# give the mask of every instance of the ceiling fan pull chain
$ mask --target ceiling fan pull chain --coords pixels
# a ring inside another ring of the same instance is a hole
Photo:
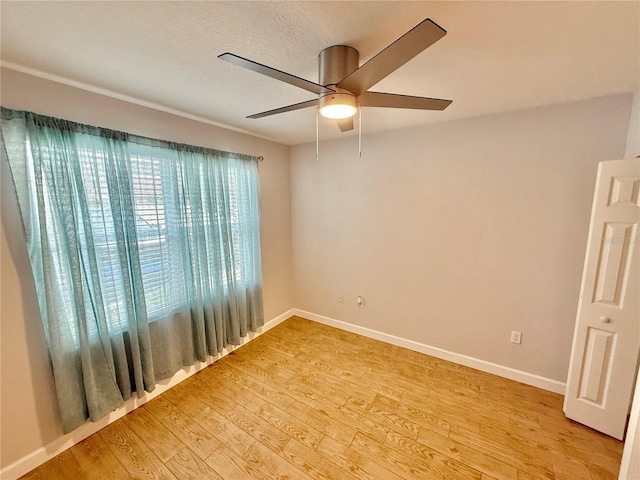
[[[360,106],[359,105],[358,112],[359,112],[358,117],[358,140],[359,156],[361,159],[362,153],[362,110]]]
[[[316,111],[316,160],[319,160],[319,108],[317,108]]]

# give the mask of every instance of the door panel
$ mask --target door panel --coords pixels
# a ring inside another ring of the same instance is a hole
[[[625,287],[628,281],[631,265],[631,260],[636,240],[635,224],[613,223],[605,222],[597,271],[597,278],[594,291],[594,302],[622,308],[623,293],[629,290]]]
[[[580,386],[580,399],[590,401],[599,406],[603,406],[604,394],[607,389],[610,376],[611,356],[616,336],[617,335],[606,331],[589,327],[587,337],[585,352],[585,360],[582,366],[582,372]]]

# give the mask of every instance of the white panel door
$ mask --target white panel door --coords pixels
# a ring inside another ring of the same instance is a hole
[[[564,405],[564,411],[567,417],[619,439],[623,438],[631,400],[640,349],[640,258],[639,254],[640,182],[640,159],[603,162],[599,164],[586,253]]]

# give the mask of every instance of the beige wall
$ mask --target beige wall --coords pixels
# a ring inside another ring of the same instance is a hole
[[[363,136],[363,158],[358,158],[356,136],[320,143],[320,161],[315,161],[315,144],[302,145],[291,148],[292,230],[295,306],[300,309],[562,382],[566,380],[597,162],[623,157],[630,115],[631,95],[624,95]],[[521,346],[509,343],[512,329],[523,333]],[[355,297],[365,296],[365,308],[357,308]],[[345,294],[345,304],[337,303],[337,294]],[[366,108],[362,118],[366,132]]]
[[[289,176],[288,147],[279,144],[171,115],[9,70],[2,69],[1,103],[5,107],[30,111],[147,136],[254,155],[262,155],[265,159],[260,165],[262,220],[261,226],[265,319],[269,320],[292,308]],[[29,264],[6,167],[2,161],[2,220],[0,230],[1,292],[1,385],[0,465],[4,467],[39,448],[52,442],[61,436],[48,358],[46,353]]]

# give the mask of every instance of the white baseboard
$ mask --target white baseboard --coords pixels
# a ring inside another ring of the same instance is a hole
[[[209,357],[206,362],[199,362],[192,366],[183,368],[170,378],[158,382],[153,392],[146,392],[142,398],[133,398],[129,400],[122,406],[96,422],[87,422],[69,434],[64,435],[47,445],[40,448],[16,461],[0,470],[0,479],[5,480],[14,480],[25,474],[110,424],[114,422],[141,405],[154,398],[225,356],[232,351],[240,347],[294,315],[294,309],[290,309],[269,321],[255,333],[251,333],[241,340],[241,345],[234,347],[230,347],[214,357]]]
[[[417,342],[375,330],[341,321],[298,309],[294,309],[294,315],[353,333],[408,349],[479,370],[547,390],[552,392],[561,394],[565,394],[566,383],[479,359]]]

